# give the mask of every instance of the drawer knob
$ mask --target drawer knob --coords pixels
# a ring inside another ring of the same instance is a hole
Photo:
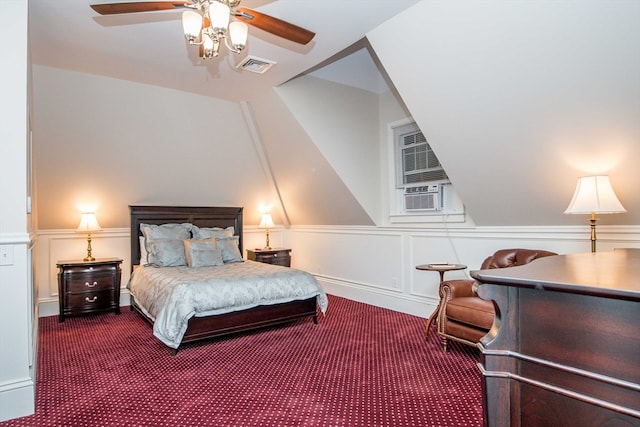
[[[92,282],[94,283],[86,282],[85,281],[85,286],[90,287],[90,288],[94,287],[98,284],[97,281]]]
[[[85,297],[85,301],[91,303],[95,302],[96,300],[97,302],[97,296],[92,296],[94,297],[90,299],[89,297]]]

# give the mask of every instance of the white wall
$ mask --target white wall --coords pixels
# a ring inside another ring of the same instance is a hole
[[[0,207],[0,421],[31,414],[34,410],[35,390],[35,360],[37,322],[33,321],[37,313],[34,309],[31,257],[30,215],[27,214],[29,133],[29,85],[28,26],[27,2],[23,0],[1,0],[0,5],[0,52],[2,56],[2,66],[0,70],[0,179],[0,196],[2,200]]]
[[[621,201],[630,214],[601,217],[602,224],[640,224],[640,198],[638,193],[640,149],[640,2],[615,0],[517,1],[500,0],[472,1],[423,0],[367,34],[367,38],[399,93],[435,151],[476,225],[576,225],[585,222],[584,216],[557,215],[566,209],[579,175],[608,174]]]
[[[255,119],[255,128],[263,145],[278,191],[291,224],[310,224],[371,225],[373,221],[332,165],[327,159],[281,97],[273,89],[250,102],[249,106]],[[313,98],[314,92],[309,90],[306,95]]]
[[[378,127],[380,122],[378,105],[379,101],[378,94],[325,80],[303,75],[280,86],[275,89],[298,122],[371,218],[378,223],[382,215],[380,201],[380,172],[378,166],[380,162]]]
[[[256,225],[260,219],[259,205],[270,201],[270,190],[242,111],[238,104],[183,92],[115,79],[39,66],[34,66],[34,150],[38,170],[39,224],[42,229],[63,229],[77,227],[80,212],[87,206],[96,210],[97,217],[103,228],[127,227],[129,223],[128,204],[157,204],[211,206],[245,206],[245,222]]]

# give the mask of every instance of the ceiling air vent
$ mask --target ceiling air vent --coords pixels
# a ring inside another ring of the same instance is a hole
[[[253,56],[247,56],[236,68],[260,74],[264,73],[274,65],[277,62]]]

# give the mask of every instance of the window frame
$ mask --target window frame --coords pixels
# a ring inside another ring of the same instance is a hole
[[[412,126],[417,131],[422,132],[413,117],[407,118],[387,124],[388,134],[388,166],[389,170],[388,181],[389,195],[388,199],[389,211],[389,222],[394,223],[429,223],[462,222],[466,221],[464,206],[452,187],[450,193],[451,203],[442,210],[430,211],[406,211],[404,207],[404,192],[407,187],[441,184],[452,185],[448,179],[428,181],[417,183],[403,184],[403,169],[401,151],[400,135],[406,135]],[[431,147],[425,137],[427,147]],[[406,127],[408,130],[399,130]],[[438,163],[442,166],[438,158]],[[446,171],[442,168],[445,175]]]

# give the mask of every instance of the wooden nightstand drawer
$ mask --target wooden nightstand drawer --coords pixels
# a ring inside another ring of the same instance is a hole
[[[260,262],[267,263],[275,265],[280,265],[289,267],[290,265],[290,256],[288,255],[281,255],[275,254],[273,255],[268,255],[261,257],[261,258]]]
[[[67,294],[66,297],[67,301],[66,308],[70,310],[86,310],[91,311],[97,309],[112,308],[112,304],[114,300],[114,296],[115,290],[110,290],[95,292],[88,292],[76,294]]]
[[[109,290],[113,288],[113,285],[115,276],[114,272],[105,271],[107,272],[99,272],[94,274],[86,273],[73,273],[69,275],[67,285],[67,292],[74,293],[80,293],[90,291],[94,291]]]
[[[120,297],[121,267],[122,259],[103,259],[88,262],[80,261],[61,261],[56,264],[59,270],[58,276],[59,304],[59,321],[64,322],[65,316],[83,314],[88,314],[108,310],[114,310],[118,315],[120,311],[119,302]]]
[[[290,267],[291,260],[290,249],[282,249],[260,250],[247,250],[247,258],[250,260],[276,265],[282,265],[280,266]]]

